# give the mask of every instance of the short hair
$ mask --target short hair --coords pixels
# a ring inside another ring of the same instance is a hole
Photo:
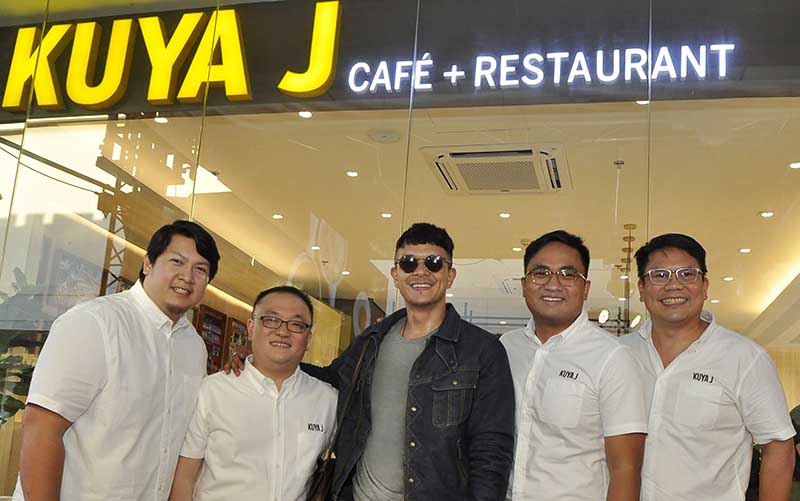
[[[524,267],[523,272],[526,272],[528,265],[532,259],[542,248],[551,243],[561,243],[576,250],[579,254],[584,268],[584,274],[588,277],[590,258],[589,250],[584,243],[582,238],[578,236],[562,230],[555,230],[539,237],[527,246],[524,257]]]
[[[445,250],[448,258],[452,261],[453,257],[454,244],[452,239],[444,228],[428,223],[420,222],[422,223],[415,223],[401,234],[396,244],[395,251],[408,244],[415,245],[421,245],[430,244],[438,246]]]
[[[177,220],[172,223],[163,226],[153,234],[147,248],[147,256],[151,263],[155,263],[156,259],[167,249],[174,235],[181,235],[193,240],[199,254],[209,262],[209,281],[213,279],[217,273],[220,256],[214,239],[205,229],[195,222],[184,220]],[[144,282],[145,275],[142,267],[139,274],[139,279]]]
[[[698,241],[688,235],[676,233],[669,233],[652,238],[636,251],[635,256],[637,267],[637,273],[640,280],[644,280],[645,274],[645,270],[651,254],[656,251],[668,248],[674,248],[682,250],[697,260],[701,271],[705,276],[708,272],[706,262],[706,251]]]
[[[311,323],[313,326],[314,312],[312,301],[309,296],[303,291],[293,286],[287,285],[280,286],[276,286],[260,292],[257,296],[253,303],[253,311],[261,301],[270,294],[283,293],[294,295],[303,301],[308,308],[310,315]]]

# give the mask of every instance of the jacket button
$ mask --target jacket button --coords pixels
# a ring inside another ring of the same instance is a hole
[[[411,441],[413,442],[409,442],[411,443],[409,444],[411,448],[417,447],[416,446],[415,442]]]
[[[417,410],[418,409],[414,406],[413,406],[410,408],[411,412],[416,412]]]
[[[457,380],[453,380],[452,384],[454,385],[458,385],[458,381]]]
[[[414,483],[414,479],[413,478],[409,478],[408,481],[408,482],[412,484]]]

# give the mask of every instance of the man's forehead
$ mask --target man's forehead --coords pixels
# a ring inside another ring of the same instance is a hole
[[[397,255],[404,255],[408,254],[417,255],[424,255],[437,254],[443,256],[447,256],[447,252],[441,247],[435,244],[429,244],[406,244],[397,249]]]
[[[673,247],[666,247],[654,251],[649,254],[647,262],[646,269],[655,268],[670,265],[699,267],[699,263],[697,259],[686,252],[685,250]]]
[[[545,267],[554,269],[569,268],[581,269],[583,266],[580,254],[576,249],[559,242],[551,242],[540,249],[537,253],[532,256],[528,266],[528,270],[538,267]]]

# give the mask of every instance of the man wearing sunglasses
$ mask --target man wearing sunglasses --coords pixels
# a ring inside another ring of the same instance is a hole
[[[642,500],[689,500],[710,499],[745,500],[754,440],[762,449],[759,500],[789,500],[794,459],[791,439],[795,433],[789,418],[785,397],[774,365],[767,351],[752,341],[717,324],[713,315],[702,310],[708,288],[706,252],[694,238],[680,234],[665,234],[652,239],[636,252],[639,294],[651,317],[639,331],[623,337],[623,342],[633,348],[644,370],[650,410],[650,419],[642,477]]]
[[[313,320],[313,305],[305,293],[291,286],[278,286],[261,292],[254,302],[252,318],[247,321],[248,339],[252,342],[253,352],[246,360],[240,377],[222,372],[209,376],[203,382],[180,456],[170,497],[170,501],[255,499],[292,500],[305,499],[309,480],[318,458],[327,446],[335,426],[336,392],[331,386],[302,372],[298,367],[309,345]]]
[[[631,350],[605,331],[591,324],[583,307],[591,286],[587,278],[590,260],[589,251],[580,237],[559,230],[542,235],[527,247],[524,258],[523,295],[533,318],[527,326],[507,333],[500,338],[509,356],[516,397],[516,442],[513,475],[507,498],[515,500],[638,500],[641,468],[647,424],[645,397],[638,365]]]
[[[356,338],[346,351],[327,368],[303,367],[311,374],[339,388],[339,411],[344,417],[335,452],[337,457],[332,496],[333,500],[498,500],[505,495],[512,460],[514,403],[513,385],[505,350],[494,336],[461,319],[453,306],[446,303],[446,292],[457,275],[452,262],[454,244],[445,229],[426,223],[416,223],[404,232],[397,242],[392,278],[406,305]],[[351,380],[362,353],[362,365],[354,385]],[[349,408],[343,409],[347,394],[355,392]]]

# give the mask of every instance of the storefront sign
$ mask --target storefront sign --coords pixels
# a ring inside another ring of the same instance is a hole
[[[89,109],[106,109],[117,103],[127,91],[137,25],[145,45],[151,69],[146,101],[156,105],[202,102],[207,85],[223,85],[226,97],[232,101],[252,100],[252,94],[243,39],[238,15],[235,9],[223,9],[209,14],[198,12],[184,14],[170,37],[166,35],[163,21],[158,16],[113,20],[103,74],[97,84],[89,83],[96,80],[96,67],[102,30],[97,22],[58,24],[51,26],[42,38],[40,27],[19,28],[1,107],[11,111],[25,111],[32,86],[39,108],[51,110],[64,109],[63,91],[54,65],[71,38],[72,42],[66,81],[66,94],[73,103]],[[308,71],[301,73],[287,71],[277,88],[286,94],[298,97],[315,97],[326,91],[333,79],[340,10],[339,1],[318,2],[314,21]],[[191,53],[191,61],[179,87],[178,74]],[[213,61],[219,51],[219,62]]]
[[[602,50],[596,51],[590,61],[585,52],[548,52],[544,54],[533,52],[526,54],[481,55],[474,58],[474,64],[467,71],[455,64],[445,67],[440,76],[452,86],[457,86],[461,80],[467,80],[476,89],[518,89],[522,87],[537,87],[546,82],[555,85],[590,84],[594,83],[615,84],[622,78],[625,82],[667,79],[674,80],[692,78],[703,80],[709,77],[708,66],[711,61],[715,70],[713,78],[723,79],[727,78],[728,59],[736,49],[734,44],[706,44],[694,47],[683,45],[676,55],[666,46],[658,48],[654,63],[650,64],[649,52],[641,48],[614,49],[609,54]],[[348,87],[354,93],[398,92],[412,83],[416,91],[432,91],[431,75],[436,65],[430,53],[426,53],[417,61],[398,61],[391,64],[384,60],[372,65],[362,61],[353,64],[348,73]]]

